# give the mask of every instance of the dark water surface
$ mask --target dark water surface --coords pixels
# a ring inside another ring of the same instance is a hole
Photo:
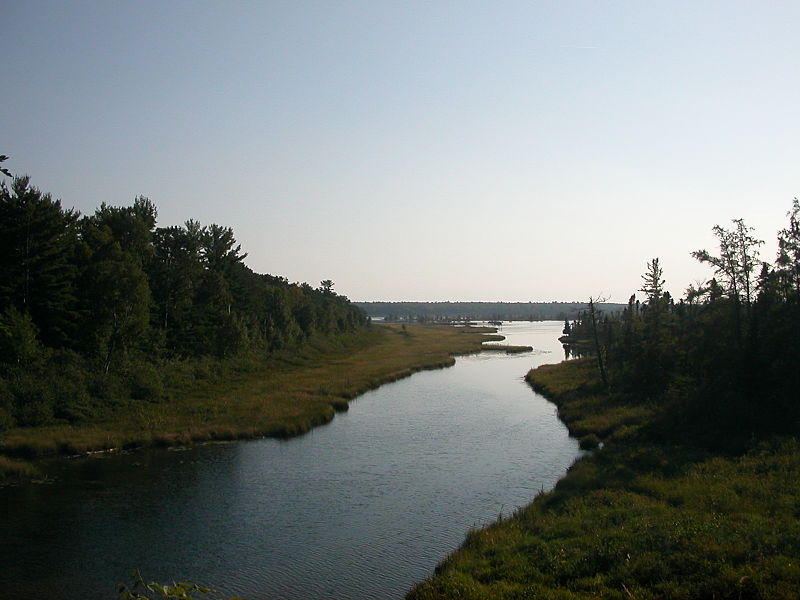
[[[501,328],[507,343],[533,345],[534,353],[515,355],[489,353],[459,358],[453,368],[419,373],[366,394],[351,403],[349,412],[301,437],[286,441],[266,440],[198,446],[185,450],[152,450],[59,462],[49,471],[56,483],[0,489],[0,598],[62,598],[89,600],[115,597],[115,585],[137,567],[147,580],[189,579],[248,599],[401,598],[410,587],[430,575],[438,562],[461,544],[468,529],[485,524],[529,502],[541,489],[551,488],[581,451],[557,418],[554,406],[530,390],[522,378],[531,366],[561,361],[560,322],[515,322]]]

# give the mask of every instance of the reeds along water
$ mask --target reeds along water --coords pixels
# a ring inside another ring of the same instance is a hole
[[[547,401],[533,393],[520,377],[531,364],[559,358],[557,344],[549,354],[507,356],[480,352],[480,336],[457,333],[468,341],[461,349],[476,352],[457,359],[453,368],[430,370],[374,390],[350,403],[350,410],[309,434],[284,441],[265,439],[247,443],[201,444],[169,452],[153,448],[59,463],[54,485],[9,488],[7,518],[0,521],[1,590],[19,598],[20,573],[29,574],[25,585],[58,586],[65,600],[101,600],[136,566],[148,579],[206,581],[226,594],[247,598],[280,597],[287,600],[399,598],[413,585],[431,574],[437,562],[459,545],[472,525],[487,523],[529,501],[542,487],[550,488],[579,452]],[[378,374],[395,379],[413,369],[452,362],[438,331],[408,328],[408,338],[387,330],[389,363],[377,364],[373,346],[342,355],[325,368],[321,359],[308,364],[311,374],[296,364],[268,381],[240,381],[223,414],[240,407],[233,396],[266,393],[287,377],[297,386],[288,404],[275,406],[286,411],[296,405],[330,405],[329,401],[377,380]],[[205,403],[195,417],[219,418]]]
[[[301,353],[259,364],[244,363],[237,368],[232,363],[214,377],[208,376],[210,362],[204,359],[201,369],[190,369],[187,373],[199,373],[204,376],[185,376],[173,385],[168,396],[159,401],[132,400],[115,405],[114,411],[105,411],[79,424],[53,424],[46,427],[13,428],[6,432],[2,452],[11,457],[32,459],[54,455],[74,455],[99,450],[130,449],[149,446],[182,446],[198,442],[266,437],[293,437],[331,420],[335,413],[346,410],[348,400],[386,383],[401,379],[421,370],[444,368],[454,365],[453,355],[480,351],[483,334],[462,328],[409,326],[405,328],[374,325],[360,334],[343,338],[336,344],[321,343],[317,348],[309,347]],[[28,473],[19,462],[0,462],[0,479],[15,480]]]

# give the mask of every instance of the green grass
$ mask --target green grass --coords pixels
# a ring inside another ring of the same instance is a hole
[[[269,361],[254,371],[237,373],[234,369],[224,376],[214,376],[212,363],[202,378],[192,377],[184,386],[170,391],[173,400],[163,402],[133,401],[109,409],[96,418],[79,426],[65,424],[11,429],[6,432],[2,449],[4,455],[28,459],[56,454],[71,455],[93,451],[146,446],[173,446],[213,440],[229,440],[262,437],[291,437],[331,420],[337,411],[347,410],[349,400],[379,385],[405,377],[419,370],[447,367],[454,363],[453,355],[480,352],[486,329],[427,326],[387,326],[374,326],[338,343],[306,348],[301,354]],[[5,459],[0,464],[0,471],[10,478],[21,473],[19,460],[12,463]]]
[[[652,421],[657,412],[656,407],[643,404],[634,404],[610,397],[602,391],[601,381],[597,373],[597,366],[594,358],[584,358],[552,365],[545,365],[529,372],[526,376],[526,380],[534,389],[547,397],[559,407],[559,416],[574,437],[582,438],[593,435],[600,441],[616,436],[630,435],[643,425]]]
[[[658,425],[658,407],[629,405],[601,394],[592,361],[574,361],[536,369],[527,380],[553,398],[571,430],[604,442],[603,448],[576,462],[552,492],[539,495],[529,506],[487,528],[470,532],[461,548],[439,566],[435,576],[408,594],[412,600],[451,599],[641,599],[787,599],[800,597],[800,442],[793,438],[777,438],[755,443],[746,453],[725,454],[695,445],[652,441],[649,431]]]

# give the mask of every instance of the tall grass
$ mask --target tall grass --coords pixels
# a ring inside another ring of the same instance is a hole
[[[651,600],[669,598],[692,599],[788,599],[800,596],[800,441],[790,437],[754,442],[746,453],[726,453],[701,443],[689,445],[679,436],[671,438],[660,431],[660,407],[635,404],[601,394],[592,362],[574,361],[540,368],[527,375],[530,383],[553,399],[573,434],[591,435],[604,442],[602,448],[575,463],[553,491],[539,495],[529,506],[486,528],[470,532],[461,548],[439,566],[434,577],[415,588],[408,597],[414,600],[455,599],[483,600],[537,598],[568,600],[596,598]]]
[[[4,456],[0,456],[0,485],[16,482],[21,480],[32,479],[40,474],[34,466],[29,463],[24,461],[11,459]]]
[[[17,427],[7,431],[2,448],[2,454],[20,458],[33,458],[56,454],[72,455],[93,451],[144,446],[173,446],[205,441],[294,436],[331,420],[337,411],[347,410],[348,400],[382,384],[402,378],[422,369],[442,368],[453,364],[455,355],[480,351],[485,336],[470,329],[461,328],[409,325],[404,327],[376,326],[338,341],[310,345],[299,354],[280,356],[260,365],[239,369],[229,364],[221,374],[211,370],[215,363],[193,365],[196,372],[170,376],[169,401],[134,400],[116,406],[88,422],[37,427]]]

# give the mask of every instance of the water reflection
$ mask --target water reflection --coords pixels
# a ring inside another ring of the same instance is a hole
[[[13,598],[109,598],[116,583],[137,567],[150,579],[189,578],[247,598],[399,598],[463,540],[466,531],[530,501],[541,488],[551,487],[577,455],[577,443],[569,438],[552,405],[531,391],[522,378],[530,367],[558,360],[561,323],[511,323],[501,328],[509,344],[534,346],[534,353],[515,355],[489,353],[459,358],[454,368],[421,373],[366,394],[328,425],[299,438],[201,446],[185,451],[154,451],[58,463],[56,485],[0,489],[0,504],[6,517],[0,523],[0,589]]]

